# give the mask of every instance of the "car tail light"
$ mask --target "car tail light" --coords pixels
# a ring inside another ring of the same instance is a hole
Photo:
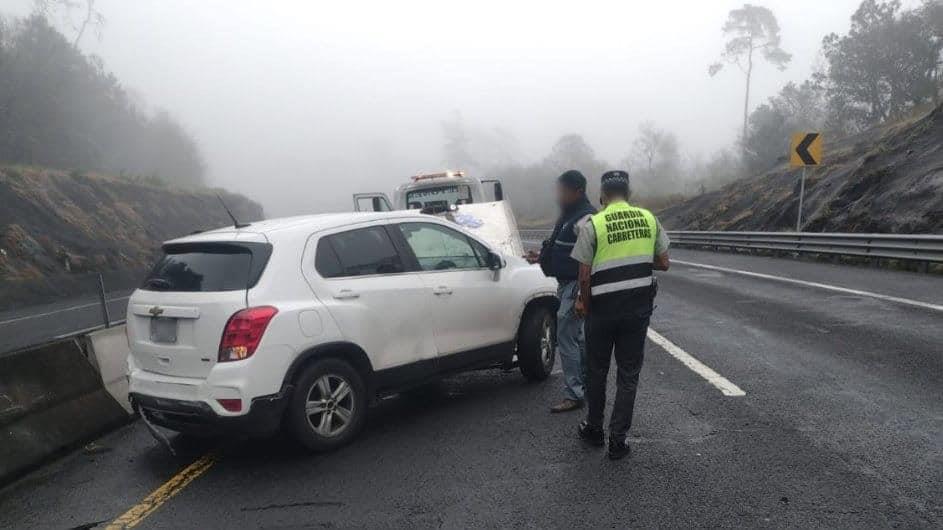
[[[240,310],[231,316],[224,329],[219,349],[218,362],[224,362],[242,360],[247,358],[254,354],[269,323],[278,311],[274,306],[261,306]]]

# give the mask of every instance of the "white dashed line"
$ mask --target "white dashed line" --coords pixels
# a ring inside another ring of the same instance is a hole
[[[672,259],[672,263],[736,274],[812,287],[838,292],[873,298],[911,306],[943,312],[943,306],[920,301],[847,288],[826,284],[801,280],[796,279],[717,266]]]
[[[747,395],[744,391],[724,377],[719,374],[655,331],[649,328],[648,333],[648,338],[693,371],[702,377],[721,391],[724,395],[736,397]]]

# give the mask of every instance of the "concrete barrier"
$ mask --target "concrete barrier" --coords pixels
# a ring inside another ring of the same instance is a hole
[[[95,340],[72,338],[0,356],[0,484],[6,483],[38,465],[129,421],[131,415],[109,392],[97,367],[102,367],[112,390],[121,393],[117,375],[117,353],[108,358],[105,354],[117,339],[115,335],[106,334]],[[102,344],[102,353],[97,356],[86,344]]]

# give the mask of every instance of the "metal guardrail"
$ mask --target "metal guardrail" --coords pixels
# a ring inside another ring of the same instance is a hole
[[[889,259],[911,260],[925,262],[943,263],[943,235],[897,234],[814,233],[808,232],[748,232],[716,231],[667,231],[673,245],[685,246],[766,250]],[[544,239],[550,235],[551,230],[521,230],[522,239],[536,241]]]
[[[0,282],[0,356],[48,342],[86,334],[101,329],[123,324],[125,320],[121,302],[127,300],[133,289],[129,284],[136,285],[140,282],[131,276],[128,271],[107,271],[103,273],[93,273],[62,274],[18,282]],[[54,299],[56,287],[61,288],[59,297]],[[39,302],[30,304],[30,294]],[[114,287],[111,291],[106,290],[106,285]],[[121,315],[113,314],[117,308]],[[11,310],[5,307],[12,304]]]
[[[943,262],[943,235],[889,234],[818,233],[798,232],[734,232],[712,231],[668,231],[672,245],[687,246],[699,246],[767,250],[875,258],[911,260],[925,262]]]

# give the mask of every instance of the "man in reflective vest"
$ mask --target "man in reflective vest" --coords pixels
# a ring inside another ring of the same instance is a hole
[[[580,438],[593,445],[605,445],[603,426],[607,379],[611,356],[615,355],[617,367],[617,391],[609,426],[609,458],[615,460],[629,455],[631,451],[626,439],[632,420],[638,382],[643,360],[643,350],[656,290],[653,270],[669,270],[668,238],[656,217],[649,211],[629,204],[629,174],[624,171],[609,171],[602,176],[601,193],[602,210],[582,227],[571,257],[580,262],[579,280],[580,290],[576,306],[577,312],[586,318],[585,327],[588,368],[586,395],[588,409],[586,419],[579,425]]]

